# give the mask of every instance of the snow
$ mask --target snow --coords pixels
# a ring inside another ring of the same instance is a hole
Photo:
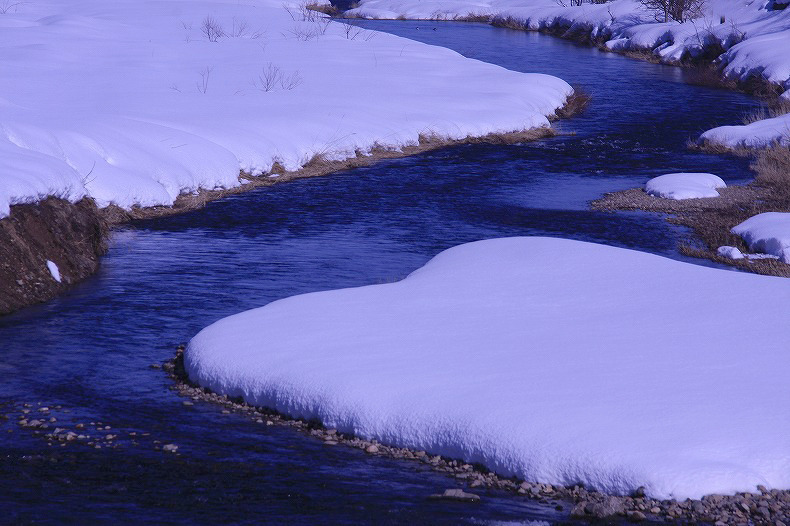
[[[716,189],[726,187],[726,183],[718,176],[708,173],[673,173],[663,175],[650,179],[645,186],[645,191],[652,196],[679,200],[697,198],[719,197],[719,194]]]
[[[716,127],[703,133],[700,137],[700,141],[721,145],[732,149],[741,148],[765,148],[777,144],[790,145],[790,114],[756,121],[746,125],[736,125]]]
[[[416,143],[421,133],[456,139],[550,125],[546,117],[562,105],[572,90],[565,82],[552,76],[519,73],[463,57],[452,51],[381,33],[358,30],[347,32],[345,25],[291,5],[287,11],[279,0],[208,0],[184,2],[121,0],[44,0],[20,3],[0,16],[0,115],[0,218],[8,214],[10,206],[56,195],[73,201],[89,194],[101,205],[137,206],[170,205],[180,194],[239,185],[239,169],[256,174],[268,171],[276,160],[287,169],[297,169],[316,155],[338,159],[369,152],[375,145],[397,148]],[[213,43],[201,30],[210,16],[226,33]]]
[[[731,232],[742,237],[751,250],[761,252],[778,257],[782,262],[790,264],[790,213],[772,212],[765,212],[752,217],[732,228]]]
[[[603,491],[627,494],[643,485],[652,497],[699,497],[705,494],[755,490],[756,485],[790,488],[790,415],[774,402],[790,398],[787,309],[790,302],[790,280],[702,267],[639,252],[570,240],[532,237],[487,240],[459,246],[443,252],[401,282],[295,296],[220,320],[197,334],[189,343],[184,361],[190,379],[219,393],[243,397],[248,403],[269,407],[297,417],[318,419],[329,427],[386,443],[480,463],[502,474],[552,484],[582,483]]]
[[[46,264],[51,275],[56,282],[61,283],[62,281],[59,269],[57,264],[50,260],[46,260]]]
[[[720,246],[717,250],[717,254],[723,257],[731,259],[744,259],[744,255],[737,247],[729,246]]]

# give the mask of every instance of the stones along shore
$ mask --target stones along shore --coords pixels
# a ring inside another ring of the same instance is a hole
[[[183,354],[185,349],[183,345],[178,347],[175,356],[164,364],[163,368],[174,383],[172,389],[186,399],[184,403],[190,405],[196,402],[208,402],[218,405],[223,413],[239,415],[263,426],[287,426],[311,436],[329,446],[346,446],[360,449],[366,453],[422,463],[453,478],[458,488],[450,488],[443,493],[426,497],[474,503],[480,500],[478,493],[488,488],[508,491],[520,497],[532,499],[566,513],[573,519],[600,520],[606,522],[627,520],[632,522],[651,521],[675,523],[705,523],[717,526],[734,525],[753,525],[790,526],[790,490],[768,489],[759,485],[754,493],[739,493],[735,495],[708,495],[699,500],[658,500],[647,497],[642,487],[629,496],[606,495],[579,485],[565,486],[525,481],[510,477],[502,477],[478,464],[469,464],[461,460],[434,455],[428,452],[390,446],[325,427],[319,422],[293,418],[267,408],[250,406],[240,399],[218,394],[192,383],[186,374]]]

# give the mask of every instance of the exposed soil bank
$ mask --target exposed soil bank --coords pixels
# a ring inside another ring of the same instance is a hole
[[[680,245],[679,251],[685,255],[707,259],[759,274],[790,277],[790,265],[773,259],[750,260],[746,259],[736,260],[720,256],[717,252],[719,246],[733,246],[745,253],[751,252],[741,237],[730,232],[731,228],[753,216],[765,212],[790,212],[790,149],[778,146],[757,153],[757,160],[751,165],[757,174],[754,182],[741,186],[732,186],[718,190],[721,197],[677,200],[649,196],[641,187],[607,194],[590,204],[593,209],[608,211],[643,210],[670,214],[668,221],[691,228],[700,243]]]
[[[108,227],[94,201],[86,198],[74,204],[62,199],[51,197],[36,204],[13,205],[9,216],[0,220],[0,315],[9,313],[25,306],[49,300],[98,270],[100,256],[106,252]],[[48,261],[55,264],[60,275],[60,282],[56,280],[48,265]]]
[[[587,489],[580,485],[565,486],[523,481],[519,479],[502,477],[477,464],[470,465],[459,459],[444,458],[427,452],[389,446],[326,428],[319,422],[292,418],[271,409],[247,405],[242,399],[219,395],[190,381],[184,367],[184,346],[179,346],[174,357],[162,366],[175,383],[174,388],[179,394],[192,400],[212,402],[223,407],[223,411],[243,415],[260,424],[289,426],[323,441],[328,446],[344,445],[360,449],[368,453],[424,463],[455,478],[458,485],[471,492],[489,487],[509,491],[554,507],[559,511],[569,510],[570,517],[581,519],[616,519],[622,517],[634,522],[646,520],[698,523],[714,523],[718,526],[730,524],[743,524],[784,526],[790,523],[790,491],[758,487],[759,493],[740,493],[732,496],[716,495],[705,496],[700,500],[658,500],[647,497],[641,488],[630,496],[608,495]]]

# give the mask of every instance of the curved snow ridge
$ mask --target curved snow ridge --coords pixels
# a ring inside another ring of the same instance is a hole
[[[189,343],[184,362],[190,379],[219,393],[243,397],[248,403],[273,408],[295,417],[316,418],[328,426],[369,439],[481,463],[499,473],[552,484],[581,483],[608,493],[627,494],[643,485],[653,497],[698,498],[706,494],[755,490],[755,486],[790,488],[790,416],[773,402],[790,398],[790,366],[785,347],[790,331],[785,319],[790,300],[790,280],[712,269],[618,248],[553,238],[508,238],[471,243],[446,250],[401,282],[295,296],[221,320],[199,332]]]
[[[260,175],[276,163],[295,171],[317,155],[336,160],[370,152],[376,146],[399,148],[417,143],[421,134],[457,139],[549,126],[548,117],[564,104],[573,89],[557,77],[515,72],[461,56],[457,53],[386,34],[353,29],[292,7],[290,15],[277,0],[249,3],[210,1],[142,4],[137,1],[55,0],[44,3],[23,3],[2,18],[0,69],[15,72],[0,78],[2,125],[0,132],[0,216],[7,214],[10,203],[35,201],[45,193],[62,196],[89,194],[102,206],[115,203],[121,207],[171,205],[180,194],[239,185],[239,169]],[[221,32],[212,37],[204,30],[208,14]]]
[[[645,186],[645,191],[652,196],[679,200],[697,198],[719,197],[717,189],[726,187],[726,183],[718,176],[708,173],[673,173],[663,175],[650,179]]]

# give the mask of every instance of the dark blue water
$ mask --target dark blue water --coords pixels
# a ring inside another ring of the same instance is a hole
[[[331,447],[287,429],[266,427],[207,404],[183,405],[162,372],[148,367],[172,356],[175,346],[219,318],[296,293],[398,280],[447,247],[483,238],[520,235],[560,236],[637,249],[682,259],[675,249],[684,232],[667,224],[662,216],[643,213],[610,214],[588,211],[587,202],[608,191],[639,185],[651,176],[674,171],[711,171],[734,183],[749,179],[746,161],[686,151],[685,141],[711,126],[734,122],[756,103],[738,94],[683,84],[682,70],[630,60],[545,36],[469,24],[368,21],[359,24],[458,50],[466,55],[517,70],[552,73],[582,87],[594,97],[586,114],[557,124],[562,136],[523,145],[461,146],[324,177],[285,184],[212,203],[206,209],[177,217],[139,223],[117,231],[100,273],[60,299],[0,319],[0,413],[11,417],[0,429],[0,522],[88,523],[122,521],[170,523],[490,523],[494,521],[563,520],[568,511],[485,490],[479,506],[429,501],[425,497],[458,483],[413,463],[371,457],[346,447]],[[48,405],[61,427],[102,422],[118,435],[118,449],[52,446],[14,423],[24,403]],[[178,456],[158,452],[154,440],[180,445]]]

